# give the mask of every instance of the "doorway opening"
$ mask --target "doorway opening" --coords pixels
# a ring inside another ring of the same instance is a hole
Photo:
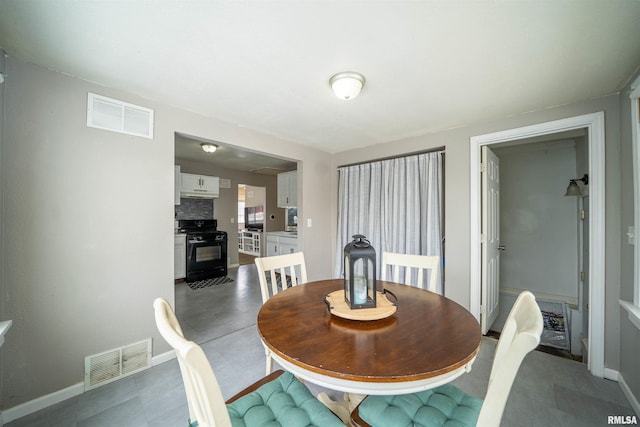
[[[588,325],[583,325],[582,319],[589,309],[584,297],[588,294],[588,263],[583,262],[583,255],[588,253],[582,243],[588,243],[588,235],[583,235],[589,220],[588,211],[581,207],[587,200],[589,186],[580,181],[574,187],[579,190],[566,195],[567,184],[573,179],[587,173],[588,155],[584,128],[571,131],[495,144],[482,148],[493,153],[499,166],[499,203],[497,216],[499,241],[495,245],[498,256],[499,302],[494,321],[487,324],[487,335],[499,335],[518,294],[525,289],[533,292],[543,313],[545,325],[538,350],[577,361],[587,360],[586,338],[588,334]]]
[[[487,296],[481,281],[483,271],[482,248],[482,227],[481,223],[482,201],[480,162],[482,148],[512,141],[516,144],[524,141],[528,138],[542,137],[547,135],[578,130],[584,130],[587,140],[588,153],[589,197],[585,204],[590,214],[587,228],[589,236],[584,257],[590,273],[588,290],[584,298],[590,304],[586,328],[588,336],[586,343],[588,354],[588,368],[594,376],[604,377],[604,195],[604,113],[600,112],[586,115],[483,135],[472,137],[470,143],[471,197],[471,312],[479,319],[486,315],[486,306],[482,306]],[[565,184],[573,177],[567,177]]]
[[[256,257],[261,257],[264,253],[264,240],[266,193],[266,188],[242,184],[238,184],[238,212],[237,216],[239,265],[253,264]]]

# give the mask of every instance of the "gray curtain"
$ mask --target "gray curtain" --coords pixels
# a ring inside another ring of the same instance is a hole
[[[376,250],[378,279],[380,275],[381,259],[383,251],[411,254],[439,256],[442,262],[443,249],[442,198],[443,152],[433,152],[339,168],[338,215],[337,244],[335,266],[335,277],[343,277],[343,250],[345,245],[351,241],[354,234],[364,234]],[[437,288],[439,293],[443,294],[442,271],[441,267]]]

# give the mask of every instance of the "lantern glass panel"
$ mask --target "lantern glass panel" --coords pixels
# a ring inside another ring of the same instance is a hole
[[[354,303],[357,305],[362,305],[372,301],[373,297],[373,291],[372,291],[374,284],[372,276],[373,271],[373,264],[371,259],[367,258],[360,258],[355,260],[353,267],[354,269]]]
[[[350,267],[349,256],[347,255],[344,259],[344,267],[345,271],[344,278],[344,287],[345,299],[350,306],[351,304],[351,296],[350,287],[351,280]]]

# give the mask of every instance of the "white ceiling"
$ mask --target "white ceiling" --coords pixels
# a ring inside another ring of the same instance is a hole
[[[11,56],[87,80],[217,118],[245,127],[333,153],[545,108],[617,93],[640,64],[640,1],[636,0],[482,0],[380,1],[328,0],[270,1],[141,1],[0,0],[0,45]],[[351,101],[339,101],[330,91],[328,80],[335,73],[351,69],[365,75],[367,82],[361,96]]]

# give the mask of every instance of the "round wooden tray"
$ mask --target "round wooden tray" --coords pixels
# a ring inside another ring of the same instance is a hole
[[[331,314],[345,319],[363,321],[380,320],[392,316],[397,310],[397,300],[393,294],[387,291],[377,292],[375,308],[351,309],[345,300],[344,294],[344,290],[340,289],[325,295],[325,301]],[[394,302],[389,301],[387,297],[388,293],[393,296]]]

